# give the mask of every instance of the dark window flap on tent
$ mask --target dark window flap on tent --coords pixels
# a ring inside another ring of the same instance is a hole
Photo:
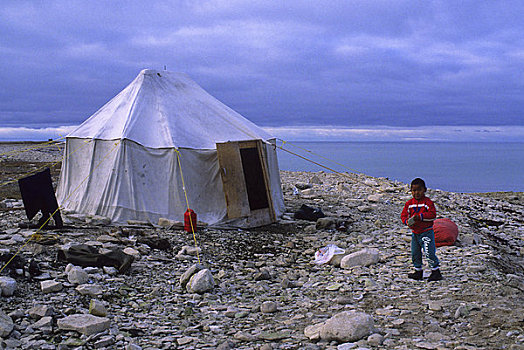
[[[47,220],[52,213],[56,227],[62,227],[63,223],[58,209],[58,205],[52,185],[50,170],[51,169],[47,168],[46,169],[33,175],[18,180],[20,190],[27,217],[30,221],[41,210],[44,220]]]

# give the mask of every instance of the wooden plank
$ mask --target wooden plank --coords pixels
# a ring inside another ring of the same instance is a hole
[[[240,153],[238,142],[228,142],[226,143],[217,143],[217,152],[224,193],[227,207],[228,218],[232,219],[247,216],[250,214],[250,210]]]
[[[248,223],[248,227],[257,227],[267,225],[272,223],[276,221],[272,218],[270,211],[270,208],[263,208],[265,209],[260,209],[251,211],[250,215],[247,221]]]

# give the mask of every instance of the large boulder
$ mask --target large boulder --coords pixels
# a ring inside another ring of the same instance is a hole
[[[365,249],[355,252],[345,256],[341,259],[340,264],[341,268],[347,269],[356,266],[367,266],[378,263],[380,259],[380,255],[378,249],[374,248],[365,248]]]
[[[320,329],[320,338],[327,341],[348,342],[352,342],[357,341],[372,334],[374,328],[372,316],[362,312],[352,311],[344,311],[328,319]]]
[[[188,291],[194,293],[202,294],[213,289],[214,287],[214,280],[212,275],[209,269],[203,269],[192,276],[186,286]]]

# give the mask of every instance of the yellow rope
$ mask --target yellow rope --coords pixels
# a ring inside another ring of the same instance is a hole
[[[318,154],[306,149],[291,143],[287,141],[281,140],[283,139],[279,139],[282,143],[282,147],[278,147],[280,148],[286,151],[288,151],[282,148],[286,143],[287,143],[306,152],[322,158],[340,166],[351,171],[351,172],[359,174],[363,174],[362,173],[354,169],[348,167],[343,164],[339,163],[319,154]],[[306,160],[310,161],[311,160],[304,158],[306,157],[300,157]],[[325,167],[317,163],[314,164],[316,164],[323,167]],[[289,152],[293,154],[295,153]]]
[[[38,229],[35,233],[31,235],[27,241],[21,246],[9,261],[7,261],[5,265],[0,269],[0,274],[9,264],[22,250],[30,241],[34,239],[38,240],[41,236],[39,233],[42,229],[49,221],[63,206],[59,206],[45,221]],[[119,140],[113,147],[99,162],[80,183],[66,198],[64,202],[68,200],[80,187],[89,177],[102,163],[115,149],[121,141]],[[75,152],[82,147],[78,147],[74,152],[69,154],[68,156],[72,155]],[[89,143],[92,140],[88,140],[83,143]]]
[[[175,152],[177,153],[177,158],[181,177],[182,181],[182,186],[184,193],[187,207],[188,211],[190,210],[187,194],[187,192],[185,186],[184,178],[180,159],[180,154],[179,150],[175,148]],[[198,262],[201,263],[200,259],[197,240],[196,237],[195,230],[193,225],[193,221],[189,212],[190,218],[190,223],[193,236],[197,255]]]

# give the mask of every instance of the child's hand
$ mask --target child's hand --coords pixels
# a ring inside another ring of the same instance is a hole
[[[407,222],[408,226],[410,227],[414,225],[415,223],[415,216],[413,216],[409,218]]]

